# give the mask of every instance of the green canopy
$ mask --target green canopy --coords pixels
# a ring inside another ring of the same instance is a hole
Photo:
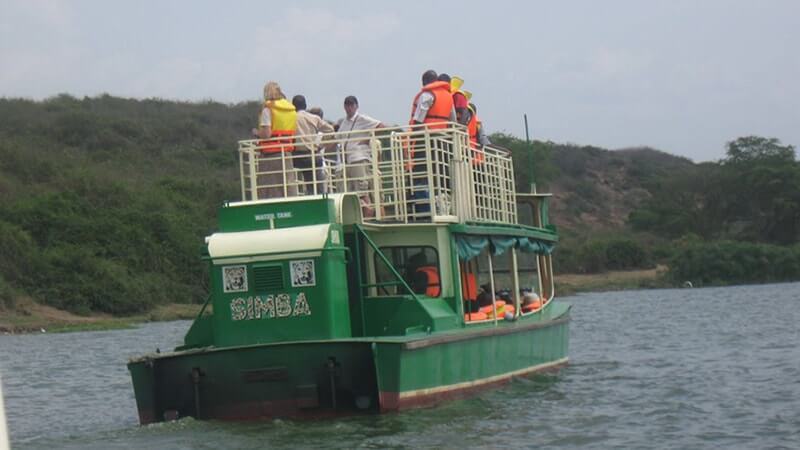
[[[514,247],[521,251],[539,254],[548,255],[552,253],[554,246],[552,243],[545,242],[525,237],[501,236],[481,236],[456,234],[456,243],[459,259],[464,260],[469,260],[479,255],[484,248],[491,244],[491,252],[496,256],[503,254],[510,248]]]

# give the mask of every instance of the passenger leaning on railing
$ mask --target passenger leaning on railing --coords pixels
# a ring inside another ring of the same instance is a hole
[[[482,147],[491,144],[487,136],[484,134],[482,124],[477,115],[477,108],[474,103],[469,103],[468,112],[466,113],[467,129],[468,130],[470,146],[472,150],[472,165],[478,165],[484,162],[485,156],[485,152]]]
[[[299,169],[300,180],[305,193],[309,195],[327,192],[325,174],[321,169],[323,164],[321,146],[318,140],[318,133],[332,133],[335,129],[320,117],[306,110],[306,98],[302,95],[295,95],[291,100],[297,111],[297,132],[298,136],[294,153],[294,167]],[[313,179],[316,178],[316,187]]]
[[[372,198],[373,181],[372,158],[372,152],[369,141],[374,137],[374,133],[358,133],[358,131],[369,131],[387,127],[380,121],[358,112],[359,103],[356,97],[351,95],[344,98],[344,109],[347,116],[339,120],[338,127],[338,136],[342,141],[342,149],[344,156],[346,185],[345,192],[358,192],[363,214],[366,218],[375,216],[374,202]]]
[[[264,88],[264,105],[259,117],[258,128],[252,128],[253,137],[269,140],[259,142],[258,146],[260,154],[257,158],[258,163],[257,168],[259,173],[256,180],[258,187],[257,191],[259,199],[273,197],[296,196],[297,190],[292,161],[288,156],[294,149],[294,138],[296,131],[297,114],[294,106],[288,102],[279,85],[273,81],[269,81]]]

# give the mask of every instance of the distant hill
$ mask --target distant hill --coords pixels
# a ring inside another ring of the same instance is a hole
[[[549,182],[553,197],[551,214],[553,222],[563,228],[579,234],[602,230],[606,231],[622,229],[626,224],[629,214],[652,196],[653,182],[664,176],[686,170],[696,165],[690,160],[647,147],[618,150],[613,151],[589,146],[577,146],[554,144],[552,152],[552,161],[559,173]]]

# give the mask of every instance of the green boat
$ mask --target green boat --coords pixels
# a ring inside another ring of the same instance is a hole
[[[223,204],[219,210],[219,231],[205,238],[204,256],[210,275],[210,296],[175,351],[147,354],[128,361],[141,424],[186,417],[227,420],[388,412],[434,404],[507,383],[514,377],[557,368],[567,364],[569,305],[554,299],[551,253],[559,237],[547,218],[549,193],[516,193],[512,157],[504,149],[471,145],[465,129],[452,123],[447,128],[434,130],[422,127],[384,129],[295,137],[306,151],[263,152],[277,144],[264,140],[239,142],[242,201]],[[354,161],[349,151],[355,144],[372,157]]]

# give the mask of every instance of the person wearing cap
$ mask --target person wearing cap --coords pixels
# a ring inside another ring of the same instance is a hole
[[[319,116],[306,110],[307,106],[306,99],[303,95],[295,95],[291,101],[297,110],[297,121],[296,125],[297,131],[296,148],[294,152],[294,167],[299,169],[298,173],[305,189],[305,194],[319,194],[326,192],[324,171],[322,171],[323,161],[319,138],[319,133],[332,133],[334,128]],[[316,185],[313,179],[316,178]]]
[[[371,194],[373,187],[372,179],[373,175],[372,165],[373,159],[370,141],[374,136],[374,129],[387,127],[382,122],[359,112],[359,106],[358,99],[351,94],[344,99],[345,117],[338,121],[338,136],[342,141],[341,145],[345,166],[346,192],[358,192],[365,217],[374,217],[375,213]]]
[[[291,158],[289,154],[294,151],[294,138],[296,131],[296,124],[297,114],[295,108],[286,98],[277,82],[271,81],[264,86],[264,103],[259,116],[258,128],[251,129],[253,137],[266,140],[257,142],[260,153],[258,157],[257,195],[259,199],[263,198],[291,196],[297,196],[297,186]]]

